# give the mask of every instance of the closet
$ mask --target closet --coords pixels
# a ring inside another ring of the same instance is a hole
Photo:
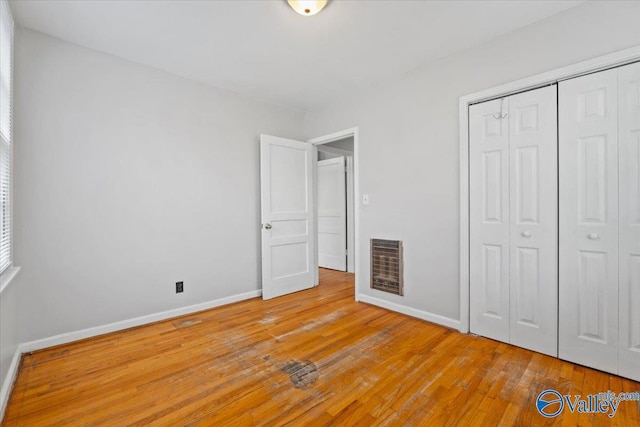
[[[640,89],[640,62],[564,81],[559,84],[559,158],[560,230],[559,253],[560,267],[559,356],[564,359],[634,379],[640,380]]]
[[[471,332],[550,355],[557,355],[557,103],[555,85],[470,106],[470,308]]]
[[[555,85],[469,106],[469,196],[470,332],[640,381],[640,62],[561,81]]]

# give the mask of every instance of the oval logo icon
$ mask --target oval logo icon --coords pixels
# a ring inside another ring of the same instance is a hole
[[[539,394],[536,400],[536,407],[539,413],[545,417],[550,418],[555,417],[561,413],[564,408],[564,401],[562,395],[554,390],[550,389],[544,391]]]

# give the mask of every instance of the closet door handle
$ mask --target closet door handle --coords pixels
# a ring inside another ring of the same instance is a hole
[[[521,234],[522,237],[529,238],[531,237],[531,232],[527,231],[523,231]]]
[[[598,234],[594,233],[590,233],[587,237],[589,238],[587,239],[594,240],[599,240],[600,236]]]

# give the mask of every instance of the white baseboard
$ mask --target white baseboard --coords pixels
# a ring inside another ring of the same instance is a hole
[[[359,294],[355,297],[357,301],[367,303],[410,316],[424,320],[447,327],[459,330],[461,321],[440,315],[409,307],[363,294]]]
[[[4,380],[0,389],[0,422],[2,421],[10,395],[14,383],[17,376],[19,366],[22,352],[21,351],[20,346],[18,346],[11,361],[7,374]]]
[[[72,342],[130,328],[189,314],[232,303],[252,298],[259,297],[262,293],[261,289],[193,305],[116,322],[109,324],[66,333],[46,338],[23,343],[19,347],[20,353],[25,353]]]

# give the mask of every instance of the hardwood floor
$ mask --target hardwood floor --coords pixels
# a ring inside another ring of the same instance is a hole
[[[639,402],[622,402],[614,419],[601,414],[571,414],[567,409],[555,419],[546,419],[537,413],[534,402],[541,391],[551,388],[563,393],[584,395],[606,391],[640,391],[639,383],[483,338],[467,335],[353,300],[353,274],[322,270],[320,287],[268,301],[254,299],[167,321],[24,355],[3,423],[7,426],[92,425],[118,426],[249,425],[412,425],[446,426],[496,425],[629,426],[640,425]]]

